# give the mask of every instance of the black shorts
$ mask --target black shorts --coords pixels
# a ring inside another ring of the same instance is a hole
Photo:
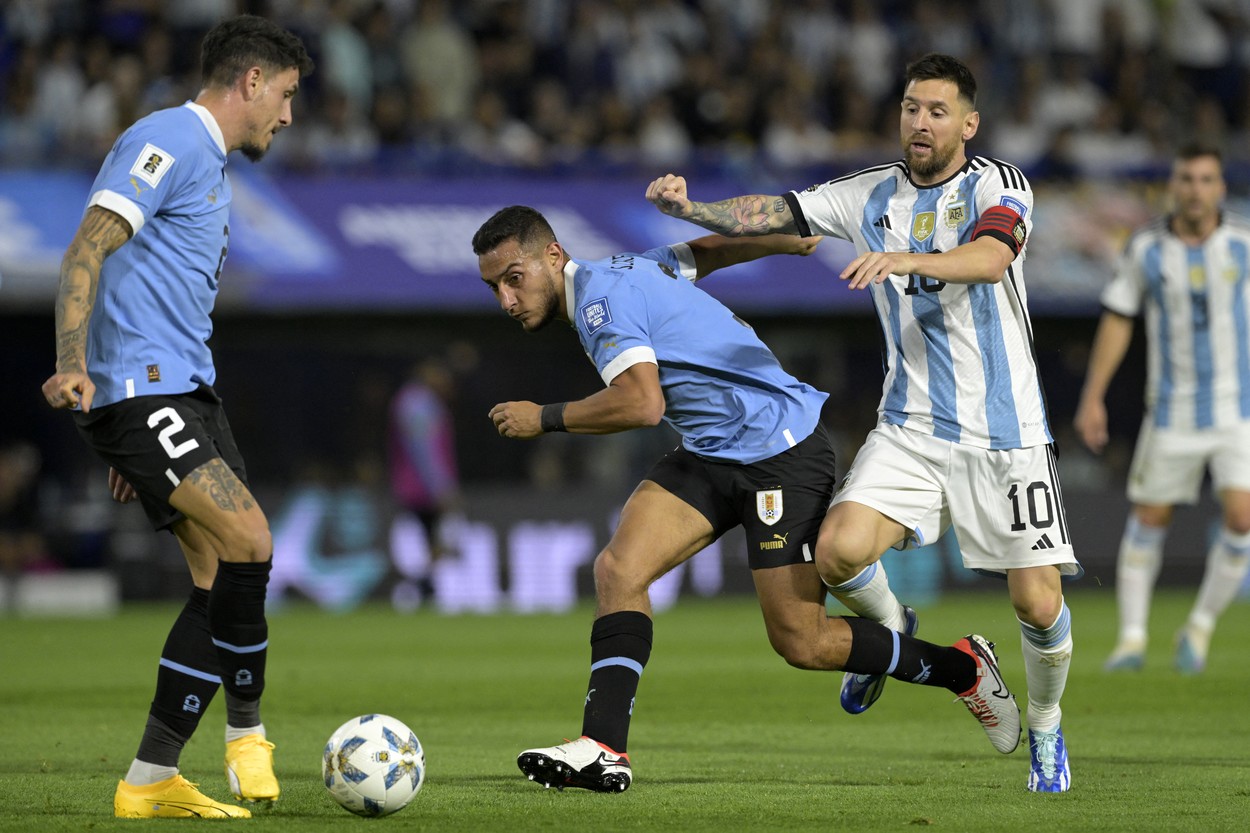
[[[167,528],[185,516],[169,504],[169,497],[182,479],[204,464],[220,457],[246,486],[247,481],[243,459],[236,445],[220,400],[211,387],[203,385],[187,394],[142,396],[124,400],[83,413],[74,412],[79,433],[101,458],[120,473],[135,489],[146,514],[156,530]]]
[[[741,524],[746,534],[749,566],[752,570],[812,562],[818,532],[835,489],[835,455],[826,431],[820,424],[810,436],[784,452],[750,465],[703,458],[680,447],[665,455],[645,476],[696,509],[710,522],[717,537]]]

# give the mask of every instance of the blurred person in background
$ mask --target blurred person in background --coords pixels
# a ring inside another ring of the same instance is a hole
[[[428,358],[415,363],[405,381],[395,393],[389,405],[388,436],[391,493],[399,511],[417,520],[425,533],[430,560],[427,570],[448,552],[447,539],[443,529],[443,520],[462,505],[455,451],[455,430],[450,404],[454,396],[454,378],[449,368],[439,360]],[[417,576],[417,585],[424,599],[432,599],[435,587],[428,571],[424,576]]]
[[[1173,211],[1140,229],[1129,239],[1117,271],[1101,296],[1104,309],[1090,354],[1086,379],[1073,424],[1089,449],[1100,454],[1109,440],[1106,392],[1131,343],[1136,316],[1145,317],[1148,363],[1144,417],[1128,479],[1127,491],[1132,507],[1119,548],[1116,581],[1119,622],[1118,642],[1104,667],[1109,671],[1140,670],[1146,661],[1150,601],[1163,561],[1163,547],[1176,504],[1196,504],[1207,470],[1222,508],[1222,528],[1207,553],[1205,572],[1193,607],[1175,639],[1174,668],[1192,675],[1204,670],[1211,638],[1218,619],[1240,590],[1250,564],[1250,323],[1246,320],[1250,302],[1250,221],[1223,209],[1226,188],[1220,151],[1210,145],[1190,142],[1176,153],[1168,186]]]
[[[117,817],[248,817],[248,809],[212,800],[179,774],[179,757],[218,688],[224,687],[227,711],[225,772],[237,799],[270,803],[279,796],[272,752],[260,715],[268,641],[264,605],[273,552],[268,522],[249,489],[244,464],[213,385],[216,375],[207,341],[212,329],[210,318],[229,242],[230,183],[224,171],[228,154],[237,149],[254,162],[264,156],[277,134],[292,123],[291,101],[313,66],[299,38],[266,19],[245,15],[222,21],[203,38],[201,58],[202,87],[195,101],[143,117],[119,137],[100,168],[79,227],[63,258],[56,307],[56,372],[43,384],[43,395],[53,408],[73,409],[80,435],[107,464],[114,497],[123,503],[138,498],[155,530],[172,530],[186,558],[194,587],[161,652],[155,694],[137,754],[113,798]]]

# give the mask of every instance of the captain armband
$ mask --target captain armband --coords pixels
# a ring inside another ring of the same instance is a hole
[[[983,213],[972,234],[972,240],[987,235],[999,240],[1005,244],[1017,255],[1025,245],[1027,232],[1024,220],[1017,212],[1003,205],[995,205]]]

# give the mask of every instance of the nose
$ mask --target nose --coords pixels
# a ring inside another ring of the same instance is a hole
[[[506,286],[500,286],[499,289],[498,297],[501,308],[505,311],[509,311],[516,303],[516,294]]]
[[[293,116],[292,107],[290,99],[286,99],[283,108],[279,121],[283,127],[289,126],[293,120]]]

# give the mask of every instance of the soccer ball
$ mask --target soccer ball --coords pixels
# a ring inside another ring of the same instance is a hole
[[[388,815],[401,809],[413,799],[422,787],[425,776],[424,751],[415,734],[407,725],[393,717],[380,714],[368,714],[351,719],[338,728],[326,743],[323,754],[322,771],[326,788],[337,803],[354,814],[372,817]]]

